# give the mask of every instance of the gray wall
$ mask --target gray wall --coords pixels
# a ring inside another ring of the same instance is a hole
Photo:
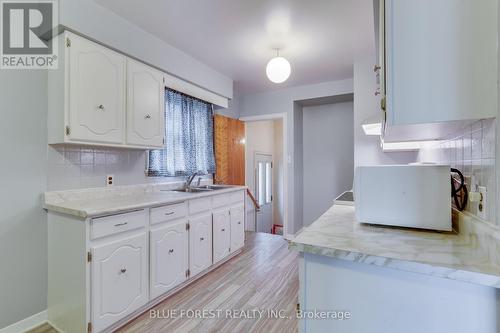
[[[233,81],[228,77],[214,70],[196,59],[127,21],[109,10],[99,5],[94,0],[59,0],[59,24],[75,31],[141,60],[192,83],[225,97],[232,98],[233,90]]]
[[[303,149],[303,108],[299,102],[294,102],[293,109],[293,138],[294,146],[293,170],[293,214],[294,218],[293,222],[294,228],[294,234],[300,231],[304,225],[303,220],[304,213],[303,180],[303,164],[304,160]]]
[[[354,164],[353,106],[353,102],[345,102],[309,107],[303,107],[303,204],[304,226],[308,225],[319,217],[332,206],[334,199],[341,193],[352,188]]]
[[[1,186],[0,199],[2,206],[0,218],[0,328],[23,319],[46,309],[47,259],[47,230],[46,215],[41,206],[41,195],[46,189],[47,128],[46,124],[47,110],[47,101],[46,72],[41,70],[1,70],[0,79],[0,107],[2,118],[0,122],[0,149],[3,163],[0,164],[0,182]]]

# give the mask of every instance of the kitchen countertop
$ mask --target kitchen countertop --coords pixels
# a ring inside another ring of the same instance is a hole
[[[375,226],[358,223],[355,218],[355,206],[334,205],[323,215],[309,226],[304,228],[298,235],[289,241],[289,248],[297,251],[326,256],[350,261],[424,274],[483,285],[491,287],[500,288],[500,263],[498,259],[492,258],[484,248],[480,246],[476,238],[465,232],[458,234],[445,233],[388,227]]]
[[[195,193],[191,193],[177,192],[169,190],[143,191],[134,190],[128,192],[124,189],[122,194],[115,191],[104,196],[98,192],[92,190],[80,191],[78,195],[65,195],[63,191],[50,193],[46,193],[44,206],[47,210],[79,217],[86,218],[113,214],[125,211],[181,202],[192,199],[221,194],[247,189],[245,186],[227,186],[227,188],[210,191]]]

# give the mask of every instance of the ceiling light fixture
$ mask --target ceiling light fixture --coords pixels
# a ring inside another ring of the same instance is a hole
[[[268,79],[274,83],[281,83],[287,80],[290,75],[291,71],[291,67],[289,62],[284,58],[279,56],[279,49],[276,49],[277,53],[277,56],[271,59],[268,63],[266,67],[266,72]]]

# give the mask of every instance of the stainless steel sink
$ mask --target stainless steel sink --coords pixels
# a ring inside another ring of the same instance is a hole
[[[192,188],[181,188],[170,190],[173,191],[178,192],[193,193],[208,192],[212,191],[212,189],[206,188],[190,187]]]
[[[227,185],[204,185],[206,186],[193,187],[198,189],[215,190],[219,190],[231,187]]]
[[[188,188],[187,187],[183,187],[175,189],[169,190],[161,190],[164,191],[172,191],[176,192],[193,193],[207,192],[224,189],[229,188],[232,186],[230,185],[206,185],[204,186],[192,186]]]

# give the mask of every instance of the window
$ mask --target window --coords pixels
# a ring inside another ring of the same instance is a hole
[[[167,89],[165,93],[166,135],[165,148],[160,150],[153,150],[149,152],[148,176],[166,176],[166,177],[191,175],[196,172],[202,174],[215,173],[215,163],[213,143],[213,126],[212,105],[204,101],[183,94],[173,90]]]

